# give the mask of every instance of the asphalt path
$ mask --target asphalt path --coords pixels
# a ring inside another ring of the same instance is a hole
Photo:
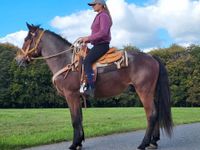
[[[170,139],[163,134],[161,134],[161,139],[158,144],[159,144],[158,150],[200,150],[200,123],[195,123],[193,124],[184,125],[176,126],[174,129],[173,137]],[[139,145],[144,135],[144,131],[137,131],[135,132],[123,133],[119,134],[115,134],[107,136],[93,138],[89,138],[83,143],[83,147],[82,150],[136,150],[138,145]],[[54,144],[41,146],[25,149],[26,150],[68,150],[69,145],[70,146],[71,142],[62,142],[60,143]]]

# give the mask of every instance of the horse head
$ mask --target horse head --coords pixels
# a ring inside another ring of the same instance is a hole
[[[26,66],[32,59],[33,58],[41,56],[41,50],[40,43],[42,38],[45,31],[39,26],[29,25],[31,24],[26,23],[27,25],[28,30],[29,30],[27,35],[24,40],[24,42],[22,48],[18,51],[16,56],[15,59],[18,65],[21,66]]]

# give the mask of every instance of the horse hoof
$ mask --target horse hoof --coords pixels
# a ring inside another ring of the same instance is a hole
[[[78,146],[77,145],[76,150],[81,150],[82,148],[82,146]]]
[[[75,145],[72,145],[68,148],[71,150],[76,150],[76,149]]]
[[[139,150],[145,150],[145,147],[144,149],[138,148],[136,149]]]
[[[141,144],[137,149],[138,150],[145,150],[145,146],[144,148]]]
[[[81,150],[82,149],[82,145],[74,146],[76,145],[72,145],[68,148],[71,150]]]
[[[151,143],[148,147],[145,147],[150,150],[153,149],[157,149],[159,147],[156,145]]]

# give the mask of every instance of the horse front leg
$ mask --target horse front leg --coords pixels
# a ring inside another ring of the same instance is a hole
[[[83,117],[82,116],[82,108],[80,98],[80,96],[78,92],[71,92],[66,95],[66,99],[70,110],[72,123],[74,135],[73,133],[73,140],[72,144],[69,148],[69,149],[74,150],[81,149],[82,145],[82,141],[84,141],[84,132],[82,124]]]

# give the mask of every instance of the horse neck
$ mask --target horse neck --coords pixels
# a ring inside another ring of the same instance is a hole
[[[70,45],[71,46],[68,42],[64,40],[60,37],[57,36],[52,33],[50,33],[47,31],[43,37],[42,40],[41,48],[42,46],[42,56],[46,57],[47,56],[53,55],[68,49],[70,49]],[[54,74],[66,66],[66,65],[71,63],[72,52],[70,51],[67,52],[62,54],[48,59],[46,59],[46,61],[49,67],[53,74]]]

